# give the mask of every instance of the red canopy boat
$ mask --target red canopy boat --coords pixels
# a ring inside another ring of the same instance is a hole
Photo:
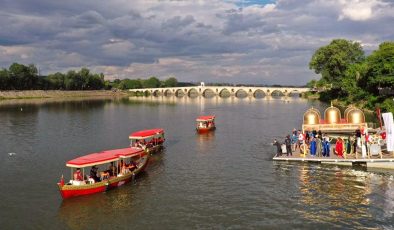
[[[138,131],[133,133],[129,135],[129,137],[131,141],[131,146],[145,148],[152,152],[159,150],[162,148],[165,140],[164,135],[164,130],[160,128],[155,128],[157,129],[144,130]]]
[[[211,131],[216,129],[215,122],[215,116],[209,115],[211,116],[199,116],[196,120],[197,125],[196,129],[198,133],[203,133]]]
[[[127,148],[104,151],[90,154],[76,158],[67,162],[66,166],[71,168],[71,180],[65,184],[62,176],[61,180],[58,184],[59,189],[61,194],[64,199],[76,196],[85,195],[106,191],[106,190],[120,186],[132,180],[135,175],[144,170],[148,163],[149,159],[149,155],[141,148],[131,147]],[[99,169],[97,166],[101,167],[104,165],[110,163],[110,168],[107,170],[102,170],[99,177],[97,174]],[[85,174],[85,167],[91,167],[89,176]],[[129,164],[125,163],[129,160]]]

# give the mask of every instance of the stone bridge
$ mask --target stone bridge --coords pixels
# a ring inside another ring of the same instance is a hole
[[[308,88],[284,87],[250,87],[242,86],[238,87],[232,86],[192,86],[190,87],[181,87],[159,88],[132,89],[129,90],[130,92],[147,94],[155,96],[173,96],[182,97],[186,95],[190,97],[197,96],[211,97],[212,96],[228,97],[232,96],[239,97],[258,97],[258,95],[265,96],[274,96],[272,95],[288,96],[292,94],[302,94],[311,90]]]

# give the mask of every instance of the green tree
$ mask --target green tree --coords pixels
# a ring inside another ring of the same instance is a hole
[[[10,87],[10,80],[8,70],[4,69],[0,69],[0,90],[5,90],[10,89],[11,85]]]
[[[125,79],[121,81],[118,86],[119,89],[137,89],[142,88],[142,85],[140,80]]]
[[[164,87],[176,87],[178,84],[178,82],[176,78],[175,77],[171,77],[167,79],[164,81]]]
[[[48,88],[51,89],[56,90],[63,89],[67,88],[65,86],[65,75],[59,72],[56,72],[58,73],[48,75],[47,78],[48,83]]]
[[[366,87],[369,92],[374,94],[378,94],[378,88],[394,88],[394,42],[384,42],[380,44],[378,50],[373,51],[373,53],[369,56],[367,58],[368,71],[364,79],[366,83]]]
[[[306,84],[307,87],[313,89],[311,88],[315,88],[317,84],[317,80],[313,79]]]
[[[360,63],[358,63],[350,65],[347,69],[344,74],[344,76],[341,81],[341,88],[342,92],[346,95],[345,99],[346,99],[348,103],[353,103],[354,101],[358,101],[364,99],[368,97],[368,93],[365,90],[365,83],[362,79],[366,76],[368,69],[368,65],[364,62]]]
[[[150,77],[149,79],[145,80],[142,81],[142,84],[143,88],[156,88],[160,87],[161,83],[160,80],[155,77]]]
[[[329,45],[319,48],[313,55],[311,59],[309,64],[309,68],[314,70],[318,74],[322,74],[322,79],[326,81],[327,83],[332,84],[333,88],[339,88],[343,76],[345,72],[351,64],[359,63],[364,60],[364,53],[360,44],[361,43],[346,40],[342,39],[334,39]]]
[[[37,70],[37,68],[32,64],[26,66],[22,64],[17,63],[13,63],[9,68],[10,84],[13,89],[22,90],[34,89],[36,87],[38,79]]]

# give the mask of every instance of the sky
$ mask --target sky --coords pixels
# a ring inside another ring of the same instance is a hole
[[[211,82],[257,84],[305,85],[308,81],[320,78],[308,66],[311,56],[320,47],[329,44],[333,38],[342,38],[360,42],[367,54],[376,49],[381,42],[394,40],[394,0],[220,0],[78,0],[57,1],[51,0],[0,0],[0,68],[8,68],[11,63],[34,64],[39,67],[41,74],[60,72],[87,67],[93,72],[104,73],[107,79],[142,78],[153,76],[163,79],[173,76],[184,82]]]

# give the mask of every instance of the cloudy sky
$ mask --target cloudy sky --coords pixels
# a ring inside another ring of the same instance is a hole
[[[153,75],[163,79],[173,75],[180,81],[192,81],[270,84],[302,85],[310,80],[318,77],[307,67],[311,56],[318,47],[328,44],[333,38],[342,38],[359,41],[367,53],[376,48],[381,42],[394,39],[394,0],[388,0],[193,0],[68,0],[64,1],[44,0],[0,0],[0,67],[7,68],[11,63],[36,64],[43,74],[87,67],[96,72],[103,72],[108,79],[145,77]]]

